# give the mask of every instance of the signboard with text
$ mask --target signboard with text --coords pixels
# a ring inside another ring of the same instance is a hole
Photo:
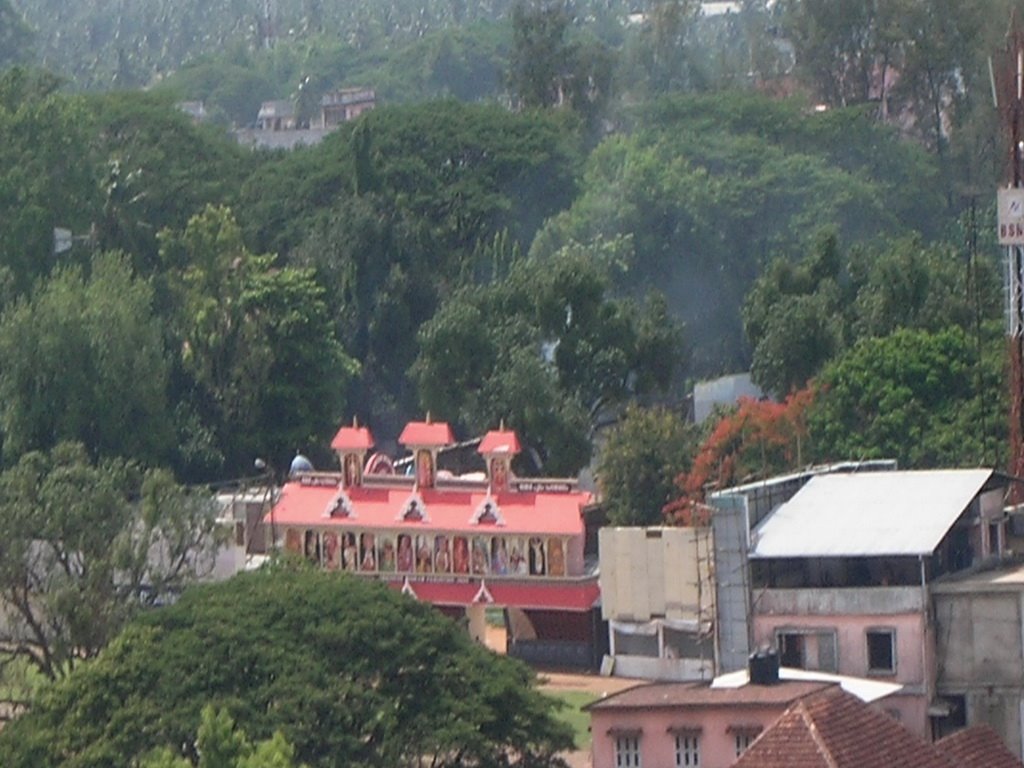
[[[999,245],[1014,246],[1024,245],[1024,188],[1009,188],[998,190],[998,227]]]

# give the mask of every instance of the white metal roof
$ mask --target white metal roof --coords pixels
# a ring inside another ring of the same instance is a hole
[[[820,475],[813,478],[796,494],[767,517],[754,532],[751,558],[779,558],[925,555],[931,553],[992,475],[989,469],[899,471]]]
[[[781,667],[779,671],[779,679],[783,681],[802,681],[838,683],[842,689],[867,703],[872,702],[903,690],[903,685],[884,681],[791,668]],[[738,688],[749,684],[749,671],[745,669],[717,676],[711,683],[711,688]]]

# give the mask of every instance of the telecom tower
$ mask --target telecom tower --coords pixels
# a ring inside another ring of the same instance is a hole
[[[998,215],[999,243],[1004,249],[1004,282],[1007,343],[1010,366],[1010,427],[1011,457],[1009,471],[1012,476],[1024,478],[1024,36],[1014,13],[1011,17],[1006,48],[991,65],[993,96],[1009,144],[1007,186],[998,190]],[[1013,503],[1023,502],[1020,484],[1014,484]]]

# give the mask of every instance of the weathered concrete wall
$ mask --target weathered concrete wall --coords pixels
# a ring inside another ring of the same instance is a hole
[[[919,612],[923,609],[924,603],[921,587],[819,588],[795,589],[769,589],[757,591],[755,595],[756,611],[762,614],[793,614],[811,616],[833,616],[843,614],[868,614],[876,616],[893,615]]]
[[[646,621],[657,616],[674,619],[711,620],[713,608],[713,583],[711,579],[711,560],[713,555],[710,530],[706,528],[602,528],[599,533],[600,579],[603,618],[611,620]]]
[[[991,725],[1003,739],[1009,749],[1019,756],[1024,756],[1024,741],[1021,730],[1024,700],[1024,592],[1020,589],[937,592],[933,597],[936,628],[937,692],[940,696],[965,696],[967,725],[982,723]]]

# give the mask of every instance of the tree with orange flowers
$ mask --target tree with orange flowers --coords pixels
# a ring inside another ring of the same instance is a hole
[[[680,525],[706,525],[709,513],[703,503],[707,491],[765,477],[793,469],[804,463],[807,430],[805,416],[813,397],[813,389],[805,388],[794,392],[782,402],[742,398],[735,410],[722,417],[699,448],[691,469],[675,478],[681,495],[664,507],[665,519]]]

